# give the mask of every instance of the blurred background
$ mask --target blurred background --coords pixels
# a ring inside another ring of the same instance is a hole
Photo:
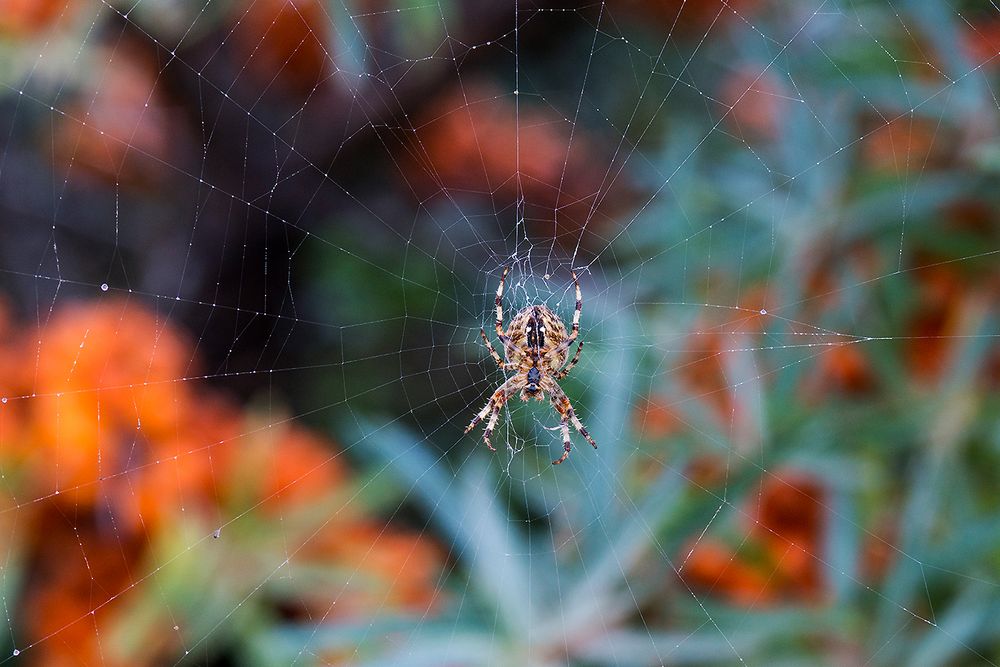
[[[0,0],[0,663],[32,665],[977,665],[1000,663],[1000,52],[1000,5],[972,0],[551,0]],[[510,266],[504,315],[543,302],[570,321],[574,269],[583,289],[582,360],[562,385],[600,448],[594,451],[574,433],[571,458],[558,468],[558,415],[546,404],[508,403],[493,437],[497,453],[464,428],[504,378],[478,338],[492,327],[494,294],[503,266]]]

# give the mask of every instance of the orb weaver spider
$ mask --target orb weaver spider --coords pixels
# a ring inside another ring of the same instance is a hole
[[[468,433],[489,414],[483,437],[488,449],[496,451],[490,440],[501,409],[510,398],[519,393],[525,403],[533,398],[540,401],[548,394],[552,405],[559,414],[564,451],[560,458],[552,461],[553,466],[566,461],[571,451],[570,424],[596,449],[597,445],[577,416],[568,398],[557,382],[565,378],[580,358],[583,342],[579,342],[572,360],[566,364],[570,348],[578,335],[582,301],[580,286],[575,272],[572,273],[576,295],[576,304],[570,333],[557,315],[545,305],[533,305],[520,310],[513,318],[507,330],[503,330],[502,296],[509,267],[504,267],[496,295],[496,334],[503,346],[505,362],[495,350],[482,329],[481,336],[490,354],[501,370],[516,371],[493,394],[484,407],[464,430]]]

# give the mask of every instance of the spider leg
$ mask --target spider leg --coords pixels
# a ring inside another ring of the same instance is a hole
[[[560,354],[571,347],[573,343],[577,338],[579,333],[579,324],[582,307],[582,295],[576,273],[574,271],[572,275],[575,286],[575,292],[576,300],[574,313],[571,330],[570,334],[560,345],[553,349],[552,353]],[[575,359],[570,365],[570,367],[575,363]],[[577,358],[579,353],[578,349]]]
[[[565,461],[568,457],[571,450],[570,433],[569,434],[568,418],[566,414],[563,414],[560,423],[560,428],[563,439],[564,453],[557,459],[552,461],[552,465],[558,465]]]
[[[484,431],[483,438],[488,448],[492,451],[496,451],[495,447],[492,444],[490,439],[499,415],[499,410],[506,401],[506,396],[502,401],[494,406],[488,422]]]
[[[484,329],[481,329],[481,335],[482,339],[491,355],[501,369],[505,369],[505,365],[498,353],[495,350],[486,336]]]
[[[553,461],[553,465],[557,465],[566,460],[570,451],[567,422],[571,423],[576,430],[596,449],[597,445],[577,416],[568,398],[562,390],[555,382],[550,380],[544,383],[546,389],[550,394],[552,405],[559,413],[561,417],[560,425],[564,436],[564,453],[560,458]]]
[[[579,341],[575,354],[571,361],[560,371],[555,376],[556,381],[564,379],[579,360],[583,344],[583,341]]]
[[[515,381],[518,376],[514,376],[513,378],[509,379],[495,391],[481,411],[477,414],[463,432],[468,433],[480,422],[488,415],[490,415],[484,434],[484,440],[490,450],[495,451],[495,447],[491,444],[490,438],[501,408],[517,390],[516,388]]]
[[[495,297],[496,311],[495,329],[497,336],[504,348],[504,354],[509,359],[514,358],[516,351],[514,344],[511,342],[510,337],[503,329],[503,315],[502,298],[504,291],[505,281],[510,269],[509,267],[504,267]],[[516,364],[509,367],[516,368]]]
[[[569,335],[562,343],[552,350],[550,354],[559,355],[569,349],[577,338],[579,333],[579,323],[582,307],[582,296],[577,276],[573,271],[572,276],[574,281],[576,301],[574,314],[571,331]],[[555,380],[561,380],[565,378],[573,367],[578,362],[583,344],[580,340],[572,360],[560,371],[555,376]]]
[[[576,301],[571,334],[569,338],[570,341],[575,340],[579,331],[579,324],[582,307],[582,296],[579,283],[575,272],[572,272],[572,276],[575,286],[575,291]]]
[[[486,429],[488,434],[490,432],[495,418],[499,410],[498,398],[497,393],[495,393],[488,401],[482,410],[477,414],[466,428],[464,433],[468,433],[488,414],[493,410],[493,415],[491,415],[489,423],[490,428]],[[492,446],[487,434],[485,441],[490,450],[495,451],[495,447]]]
[[[514,395],[519,391],[519,387],[524,385],[524,374],[520,374],[505,382],[498,391],[503,394],[497,399],[484,432],[484,441],[491,451],[495,451],[490,439],[501,409],[504,404]],[[517,381],[520,377],[520,382]]]
[[[495,327],[497,336],[506,347],[507,345],[508,337],[504,334],[502,326],[503,324],[503,317],[502,298],[504,287],[506,277],[509,271],[509,267],[504,267],[500,281],[497,290],[495,299],[496,313]]]

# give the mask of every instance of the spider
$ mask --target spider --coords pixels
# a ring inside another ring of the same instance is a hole
[[[561,416],[560,427],[563,439],[564,451],[560,458],[551,462],[556,466],[567,459],[571,450],[569,423],[596,449],[597,445],[577,416],[567,396],[557,383],[565,378],[580,358],[583,342],[579,342],[572,360],[566,364],[570,348],[578,336],[582,297],[576,274],[572,273],[576,291],[576,303],[571,333],[567,334],[566,327],[557,315],[545,305],[528,306],[516,314],[505,333],[503,327],[502,295],[509,267],[504,267],[496,295],[496,335],[504,347],[505,363],[495,350],[482,329],[481,336],[490,354],[502,370],[516,370],[493,394],[487,403],[466,428],[465,433],[469,432],[489,414],[484,434],[484,441],[490,450],[495,451],[490,439],[502,406],[517,393],[525,403],[533,398],[541,401],[547,393],[554,408]]]

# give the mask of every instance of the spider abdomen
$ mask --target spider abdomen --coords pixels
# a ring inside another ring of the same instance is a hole
[[[560,345],[568,338],[565,326],[554,312],[544,305],[534,305],[519,311],[510,323],[507,333],[512,344],[507,359],[523,370],[537,366],[544,372],[555,372],[565,364],[569,351]]]

